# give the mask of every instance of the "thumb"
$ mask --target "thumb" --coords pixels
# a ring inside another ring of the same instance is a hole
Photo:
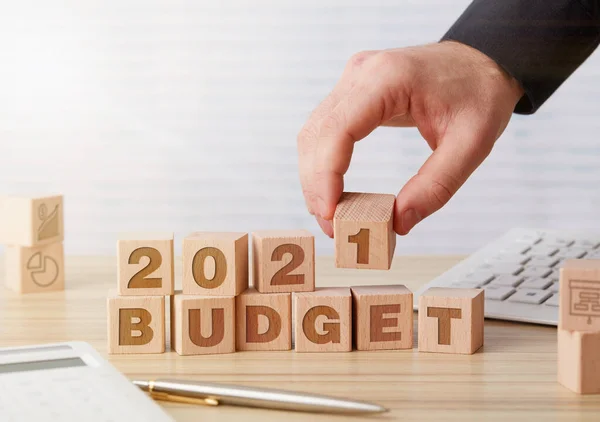
[[[318,136],[315,160],[314,176],[318,206],[317,214],[325,220],[332,220],[336,206],[343,191],[343,177],[349,167],[355,143],[367,136],[375,129],[392,116],[406,113],[408,106],[408,96],[395,95],[393,99],[389,98],[389,89],[385,90],[382,85],[377,86],[357,84],[350,90],[321,122]]]
[[[466,121],[462,124],[450,126],[438,144],[438,146],[420,169],[417,174],[410,179],[398,194],[395,207],[394,229],[399,235],[405,235],[419,222],[444,206],[490,153],[495,137],[474,129],[475,125]]]

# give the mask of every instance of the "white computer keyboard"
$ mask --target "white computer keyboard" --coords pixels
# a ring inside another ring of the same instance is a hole
[[[417,310],[418,298],[423,291],[431,287],[483,288],[485,292],[485,317],[489,318],[552,325],[558,325],[558,291],[559,269],[563,260],[576,258],[589,259],[600,259],[600,235],[561,231],[529,229],[512,229],[500,238],[490,243],[426,285],[414,294],[414,305]]]

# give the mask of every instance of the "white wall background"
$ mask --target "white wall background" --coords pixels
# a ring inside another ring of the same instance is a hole
[[[318,253],[332,253],[333,242],[323,236],[305,209],[297,176],[296,135],[308,115],[333,86],[350,55],[359,50],[389,48],[436,41],[466,7],[468,0],[363,0],[243,1],[159,0],[2,1],[0,17],[0,193],[61,192],[66,196],[67,254],[113,254],[117,232],[147,229],[173,230],[180,238],[192,230],[251,230],[271,228],[307,228],[317,234]],[[595,229],[600,222],[600,164],[600,52],[591,58],[534,117],[515,117],[490,158],[448,206],[397,243],[399,254],[469,252],[513,226]],[[415,129],[380,129],[358,146],[347,180],[347,189],[396,193],[430,153]]]

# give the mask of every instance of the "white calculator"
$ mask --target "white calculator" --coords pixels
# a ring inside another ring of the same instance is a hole
[[[89,344],[82,342],[61,343],[11,348],[0,348],[0,422],[23,421],[83,421],[87,422],[130,421],[174,421],[153,400],[148,397],[95,351]]]

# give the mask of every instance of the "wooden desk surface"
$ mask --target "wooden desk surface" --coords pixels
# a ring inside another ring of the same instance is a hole
[[[556,330],[550,327],[486,321],[484,349],[471,356],[418,353],[416,348],[406,351],[359,352],[328,354],[300,354],[293,352],[241,352],[225,355],[182,357],[173,352],[157,355],[114,355],[107,358],[130,378],[176,377],[322,393],[377,402],[393,410],[372,420],[471,420],[526,421],[600,420],[600,396],[577,396],[556,383]],[[114,257],[69,257],[67,261],[67,291],[20,296],[0,287],[0,347],[75,340],[87,341],[106,357],[106,292],[116,286],[116,261]],[[457,262],[460,257],[396,257],[392,270],[384,272],[334,269],[332,258],[318,258],[317,267],[317,286],[337,286],[365,284],[403,283],[413,290]],[[188,421],[232,420],[289,421],[310,419],[314,422],[327,419],[342,420],[342,417],[229,407],[209,408],[198,406],[166,403],[165,407],[177,420]]]

